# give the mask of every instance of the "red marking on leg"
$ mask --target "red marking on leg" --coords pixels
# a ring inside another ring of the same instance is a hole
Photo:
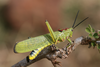
[[[59,43],[61,41],[58,40],[57,42]]]
[[[63,40],[64,42],[64,39]]]

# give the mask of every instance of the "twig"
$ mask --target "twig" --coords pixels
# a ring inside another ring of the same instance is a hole
[[[61,62],[56,61],[57,58],[65,58],[63,59],[67,58],[70,53],[74,50],[75,50],[78,45],[88,45],[89,44],[91,40],[88,38],[80,37],[76,39],[75,39],[72,45],[71,46],[69,42],[65,47],[58,49],[52,51],[51,46],[47,47],[41,51],[39,55],[34,59],[33,60],[29,60],[28,57],[25,58],[19,62],[12,66],[13,67],[26,67],[31,64],[35,62],[44,58],[46,58],[51,61],[54,66],[55,67],[57,66],[55,65],[60,65],[61,66],[60,62],[61,64]],[[66,47],[67,47],[67,48],[66,49]]]

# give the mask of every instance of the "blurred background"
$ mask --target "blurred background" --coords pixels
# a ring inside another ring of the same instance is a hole
[[[89,17],[89,18],[76,28],[75,28],[73,36],[71,39],[73,40],[78,37],[83,36],[88,36],[88,35],[85,31],[85,29],[88,25],[89,24],[96,30],[100,29],[100,0],[0,0],[0,67],[10,67],[21,60],[25,58],[30,52],[27,53],[17,54],[14,53],[13,50],[15,43],[26,39],[29,37],[33,37],[41,35],[48,33],[48,30],[45,23],[46,18],[49,22],[54,31],[59,30],[57,29],[67,28],[65,27],[69,28],[71,27],[73,23],[78,10],[80,10],[79,15],[77,19],[76,24],[80,22],[82,20],[87,17]],[[81,45],[77,47],[76,50],[71,53],[67,59],[59,59],[57,60],[62,62],[62,67],[100,67],[100,54],[96,48],[95,49],[91,48],[89,50],[88,46],[81,46]],[[53,66],[50,61],[47,60],[47,59],[43,59],[27,67],[53,67]],[[66,45],[68,43],[67,41],[63,43],[57,45],[58,47],[62,47]]]

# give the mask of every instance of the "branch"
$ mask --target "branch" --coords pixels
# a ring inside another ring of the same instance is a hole
[[[42,58],[46,58],[51,61],[54,67],[56,67],[56,65],[60,65],[61,66],[60,62],[61,64],[61,62],[56,61],[57,58],[62,58],[60,59],[64,58],[63,59],[67,58],[70,53],[72,53],[73,49],[74,51],[78,45],[87,45],[91,42],[91,38],[86,37],[88,38],[80,37],[74,40],[72,45],[71,46],[69,42],[65,47],[53,50],[52,51],[51,46],[47,47],[41,51],[37,57],[35,59],[31,60],[28,59],[28,56],[19,62],[12,66],[13,67],[26,67],[31,64],[38,61],[39,60],[44,59]],[[55,48],[55,47],[54,46],[54,48]]]

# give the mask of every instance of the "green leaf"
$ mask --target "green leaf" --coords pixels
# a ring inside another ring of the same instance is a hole
[[[98,34],[100,34],[100,30],[98,30]]]
[[[91,31],[92,29],[92,28],[90,24],[88,26]]]
[[[100,49],[100,44],[97,44],[97,48]]]
[[[91,32],[89,35],[89,37],[93,37]]]
[[[88,33],[91,33],[90,29],[88,27],[84,30]]]
[[[96,32],[95,31],[92,27],[92,32]]]
[[[91,44],[94,48],[95,47],[95,43],[93,42],[91,42]]]
[[[88,27],[91,29],[91,25],[89,23]]]
[[[94,33],[93,37],[95,38],[99,38],[98,34],[96,33]]]
[[[95,30],[90,26],[92,25],[88,25],[89,28],[91,32],[95,32]]]

